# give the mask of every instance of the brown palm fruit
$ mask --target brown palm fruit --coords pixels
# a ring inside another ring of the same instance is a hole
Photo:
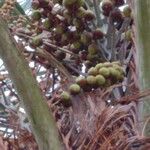
[[[93,38],[94,40],[101,39],[104,37],[104,33],[98,28],[95,30],[94,30],[92,34],[93,34]]]
[[[113,3],[109,0],[103,0],[102,3],[102,7],[103,13],[105,16],[109,16],[109,15],[113,8]]]
[[[84,14],[84,18],[86,21],[90,21],[94,19],[95,19],[95,14],[90,10],[86,10]]]
[[[41,14],[39,10],[36,10],[32,12],[31,18],[35,21],[39,21],[41,18]]]
[[[104,77],[105,76],[99,75],[98,75],[94,78],[96,78],[96,84],[99,86],[101,86],[105,84],[106,80]]]
[[[131,17],[131,13],[132,11],[130,7],[129,6],[125,6],[123,9],[123,15],[126,17]]]
[[[82,20],[77,18],[74,18],[73,20],[73,24],[77,29],[81,29],[79,28],[84,29],[84,24]]]
[[[66,53],[61,51],[57,50],[55,53],[56,58],[61,61],[64,59],[65,59],[66,55]]]
[[[83,88],[87,85],[87,81],[85,77],[81,76],[80,76],[76,78],[76,83],[82,88]]]
[[[43,23],[43,25],[44,29],[49,30],[52,26],[52,25],[49,19],[47,18],[46,18]]]
[[[124,0],[111,0],[114,4],[114,5],[118,7],[121,6],[125,4]]]
[[[91,75],[96,76],[98,74],[98,70],[94,67],[91,67],[88,71],[88,75]]]
[[[92,37],[91,33],[87,32],[83,32],[81,35],[81,42],[85,45],[89,45],[91,43]]]
[[[108,76],[109,78],[110,73],[109,69],[105,67],[103,67],[99,69],[99,74],[100,74],[107,78]]]
[[[43,45],[42,44],[42,38],[38,36],[36,36],[32,38],[31,45],[35,47]]]
[[[63,5],[68,9],[71,11],[77,10],[79,8],[83,5],[84,1],[82,0],[63,0]]]
[[[40,4],[40,7],[45,8],[48,6],[49,2],[49,0],[38,0]]]
[[[93,43],[89,45],[88,48],[88,53],[92,55],[96,54],[98,50],[98,48],[96,44],[97,43]]]
[[[113,22],[122,22],[123,20],[123,16],[121,12],[118,8],[115,8],[111,13],[111,17]]]
[[[88,77],[87,75],[86,81],[87,79],[87,84],[89,84],[91,86],[95,86],[96,84],[96,80],[95,76],[89,75]]]
[[[38,0],[33,0],[31,6],[32,4],[32,8],[36,10],[37,9],[40,7],[40,4]]]
[[[69,90],[71,94],[79,94],[81,90],[80,86],[77,84],[72,84],[71,86],[70,84]]]

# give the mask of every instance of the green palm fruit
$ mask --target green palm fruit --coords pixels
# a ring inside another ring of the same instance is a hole
[[[79,85],[77,84],[72,84],[69,88],[70,93],[73,94],[79,94],[81,89]]]
[[[117,80],[118,78],[119,77],[121,73],[116,69],[112,67],[110,69],[109,67],[110,75],[111,77],[115,77]]]
[[[94,78],[96,78],[96,84],[99,86],[104,85],[106,81],[107,80],[103,77],[105,76],[99,75],[98,75]]]
[[[36,36],[32,38],[31,44],[36,47],[42,45],[42,38],[38,36]]]
[[[98,64],[94,67],[98,70],[103,67],[104,67],[103,64],[104,63],[100,63]]]
[[[89,45],[88,48],[88,53],[92,55],[97,53],[98,49],[97,45],[95,44],[97,43],[93,43]]]
[[[86,10],[82,7],[81,7],[77,10],[76,15],[76,17],[81,19],[82,18],[84,17]]]
[[[94,67],[91,67],[88,71],[88,75],[93,75],[94,76],[98,74],[98,70]]]
[[[123,8],[123,13],[125,17],[131,17],[132,10],[131,9],[128,5]]]
[[[117,70],[122,74],[124,74],[125,73],[122,67],[118,65],[114,64],[113,67],[114,68]]]
[[[70,96],[68,92],[63,91],[60,96],[60,98],[64,101],[69,101],[70,100]]]
[[[107,67],[111,67],[113,65],[109,62],[106,62],[102,64],[104,65],[102,66]]]
[[[88,84],[93,86],[96,85],[96,80],[95,76],[90,75],[88,76],[87,77],[87,82]]]
[[[89,45],[92,39],[92,37],[90,33],[89,32],[85,32],[81,34],[81,42],[85,45]]]
[[[108,76],[109,78],[110,73],[109,69],[105,67],[103,67],[99,69],[99,74],[100,74],[107,78]]]
[[[127,41],[131,41],[132,39],[132,31],[130,29],[126,31],[125,34],[125,38]]]
[[[50,20],[48,18],[44,20],[46,21],[43,22],[43,25],[46,30],[50,29],[52,25],[51,24]]]
[[[41,18],[41,14],[39,10],[36,10],[32,12],[31,18],[35,21],[39,21]]]

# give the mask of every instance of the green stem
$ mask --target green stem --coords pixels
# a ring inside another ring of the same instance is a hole
[[[58,132],[56,128],[56,125],[51,112],[50,112],[45,99],[40,90],[38,87],[36,80],[33,76],[31,71],[28,66],[28,64],[22,55],[15,43],[11,37],[6,24],[5,23],[1,17],[0,19],[0,55],[4,62],[9,72],[11,78],[15,86],[17,91],[20,98],[23,102],[25,109],[26,112],[30,121],[35,138],[38,144],[40,150],[59,150],[61,149],[61,145],[60,145]]]
[[[138,58],[139,72],[140,86],[141,90],[145,89],[150,88],[150,31],[149,33],[150,25],[150,13],[149,9],[150,5],[150,0],[135,0],[134,3],[135,10],[136,26],[137,36],[134,37],[137,37],[136,41],[136,45],[138,52]],[[150,114],[150,101],[144,101],[143,103],[142,113],[142,117],[146,116]],[[146,135],[150,135],[150,126],[147,125],[145,132]]]

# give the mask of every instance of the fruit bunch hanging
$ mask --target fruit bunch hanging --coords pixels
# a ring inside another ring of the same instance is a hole
[[[91,67],[88,71],[87,75],[85,76],[80,76],[76,78],[75,83],[71,84],[69,87],[68,91],[63,91],[60,95],[60,97],[64,105],[65,104],[66,106],[70,106],[71,102],[70,99],[71,99],[71,95],[76,95],[80,93],[80,92],[84,92],[88,91],[89,92],[95,89],[100,88],[105,88],[117,83],[122,82],[124,78],[125,73],[120,63],[118,62],[106,62],[104,63],[98,63],[95,67]]]

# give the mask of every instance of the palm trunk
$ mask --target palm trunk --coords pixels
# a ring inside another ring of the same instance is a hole
[[[60,150],[61,148],[59,140],[59,136],[56,127],[56,125],[51,112],[50,112],[46,103],[46,101],[37,85],[37,83],[30,70],[27,63],[19,50],[16,46],[12,39],[9,35],[9,31],[7,30],[7,26],[1,18],[0,19],[0,55],[4,62],[9,72],[11,78],[17,90],[19,96],[23,103],[29,119],[37,142],[40,150]]]
[[[135,12],[136,24],[136,28],[137,34],[136,45],[138,52],[138,57],[139,75],[139,81],[141,90],[145,89],[150,88],[150,30],[150,9],[149,11],[150,4],[150,0],[134,0]],[[142,118],[144,119],[145,116],[150,115],[150,102],[149,100],[145,100],[142,105]],[[147,125],[145,132],[146,135],[150,135],[150,124],[149,126]]]

